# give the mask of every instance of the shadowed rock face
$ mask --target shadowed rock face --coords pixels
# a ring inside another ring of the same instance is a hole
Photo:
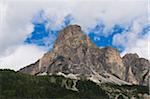
[[[119,53],[118,50],[111,47],[107,47],[101,48],[96,47],[90,40],[82,31],[80,26],[76,25],[71,25],[60,31],[57,39],[55,43],[54,47],[52,51],[47,53],[36,63],[28,66],[20,70],[20,72],[27,73],[34,75],[46,72],[49,74],[55,74],[59,72],[61,72],[65,74],[71,74],[69,73],[88,76],[95,75],[103,75],[105,71],[106,72],[118,78],[119,79],[136,84],[144,84],[146,83],[148,68],[150,65],[149,61],[138,57],[137,55],[127,55],[122,58],[124,59],[121,58]],[[142,73],[143,74],[138,74],[138,72]]]
[[[37,71],[39,71],[39,59],[38,61],[32,64],[30,64],[30,65],[19,70],[19,72],[21,72],[33,75],[37,74]]]
[[[147,85],[149,81],[148,80],[148,79],[150,76],[149,72],[150,62],[147,60],[143,58],[138,58],[140,57],[136,54],[127,54],[123,57],[124,65],[126,68],[126,75],[125,80],[131,83],[143,85]]]

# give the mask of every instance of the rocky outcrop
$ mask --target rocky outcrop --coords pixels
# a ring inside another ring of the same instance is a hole
[[[105,70],[109,73],[113,74],[115,76],[119,77],[120,79],[124,79],[125,75],[125,68],[123,64],[123,62],[117,49],[115,49],[111,47],[106,47],[101,49],[100,48],[101,54],[98,56],[100,57],[99,61],[103,66]]]
[[[19,72],[27,73],[28,74],[35,75],[40,71],[39,66],[39,59],[38,61],[32,64],[30,64],[30,65],[19,70]]]
[[[147,60],[143,58],[138,58],[140,57],[136,54],[126,54],[123,58],[124,65],[126,68],[126,72],[125,81],[135,84],[144,85],[148,85],[149,81],[148,77],[149,78],[150,77],[149,70],[150,66],[150,62]]]
[[[106,83],[108,81],[106,80],[111,80],[113,82],[117,83],[117,81],[119,82],[123,82],[123,80],[135,84],[142,84],[140,85],[146,84],[148,77],[149,72],[148,69],[150,65],[149,61],[145,59],[141,58],[140,58],[136,55],[132,55],[128,54],[121,58],[119,53],[118,50],[111,47],[107,47],[101,48],[96,47],[90,40],[82,31],[80,26],[76,25],[71,25],[60,31],[57,39],[55,43],[54,47],[52,51],[45,54],[39,61],[34,64],[32,64],[20,70],[20,72],[36,75],[45,72],[48,74],[56,74],[60,72],[66,74],[72,74],[83,75],[89,77],[95,77],[99,80],[97,81],[105,80]]]

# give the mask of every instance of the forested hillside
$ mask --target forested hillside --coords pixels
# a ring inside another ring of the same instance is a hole
[[[111,84],[104,84],[98,85],[95,83],[91,81],[84,79],[78,80],[66,78],[62,76],[58,76],[54,75],[50,76],[33,76],[16,72],[11,70],[0,70],[0,99],[3,99],[24,98],[38,99],[45,98],[51,98],[78,99],[82,98],[93,99],[114,99],[115,97],[119,99],[121,99],[135,97],[138,99],[142,99],[142,97],[147,97],[148,91],[148,87],[140,86],[136,86],[122,85],[122,86]]]

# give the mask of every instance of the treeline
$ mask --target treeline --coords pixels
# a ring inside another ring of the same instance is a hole
[[[76,86],[80,89],[77,91],[66,89],[66,86],[62,86],[62,82],[66,80],[67,79],[61,76],[54,76],[56,75],[50,76],[33,76],[25,74],[19,73],[14,72],[16,71],[8,70],[0,70],[0,86],[1,84],[0,91],[0,99],[17,98],[23,99],[24,98],[36,99],[47,98],[53,98],[51,99],[58,98],[76,99],[83,98],[99,98],[99,97],[107,99],[108,97],[108,96],[102,89],[98,87],[95,83],[91,82],[78,81]],[[68,83],[73,84],[71,79],[68,79],[66,83]]]
[[[74,80],[60,76],[53,75],[51,76],[33,76],[16,72],[12,70],[0,70],[0,99],[29,99],[53,99],[57,98],[70,99],[79,99],[83,98],[90,99],[110,99],[110,89],[114,90],[113,91],[113,95],[117,95],[113,97],[115,97],[121,93],[120,99],[124,97],[122,94],[122,92],[125,96],[129,94],[139,97],[135,95],[140,93],[143,94],[147,93],[148,95],[148,88],[143,86],[133,86],[133,87],[125,85],[124,86],[120,86],[111,84],[105,84],[101,86],[94,83],[94,82],[86,80]],[[131,89],[135,93],[129,93]],[[120,92],[116,91],[119,90]]]

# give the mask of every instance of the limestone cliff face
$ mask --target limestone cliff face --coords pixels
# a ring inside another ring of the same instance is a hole
[[[118,50],[111,47],[107,47],[101,48],[96,47],[90,40],[82,31],[80,26],[76,25],[71,25],[60,31],[57,39],[55,43],[54,47],[52,51],[47,53],[40,59],[34,64],[32,64],[20,70],[20,72],[26,73],[34,75],[39,74],[45,72],[48,74],[56,74],[60,72],[66,74],[84,75],[89,77],[95,75],[99,75],[98,78],[102,79],[103,76],[105,80],[107,78],[105,74],[111,75],[113,76],[112,78],[116,80],[116,78],[120,80],[124,80],[131,83],[136,84],[145,84],[146,82],[148,71],[149,73],[148,68],[150,65],[149,61],[141,58],[136,57],[138,56],[132,57],[132,55],[127,55],[122,58],[124,59],[121,58],[119,53]],[[142,74],[138,74],[138,72],[140,73]]]
[[[129,82],[134,84],[147,85],[149,81],[148,77],[149,78],[150,77],[149,70],[150,66],[150,62],[147,60],[143,58],[138,58],[140,57],[136,54],[126,54],[123,58],[124,65],[126,68],[126,73],[125,80]]]
[[[118,50],[111,47],[106,47],[99,50],[102,52],[99,56],[100,56],[100,58],[99,63],[100,61],[103,65],[103,66],[107,72],[108,72],[120,78],[120,79],[124,79],[125,75],[125,68],[123,63],[122,58],[121,58],[119,53]]]

